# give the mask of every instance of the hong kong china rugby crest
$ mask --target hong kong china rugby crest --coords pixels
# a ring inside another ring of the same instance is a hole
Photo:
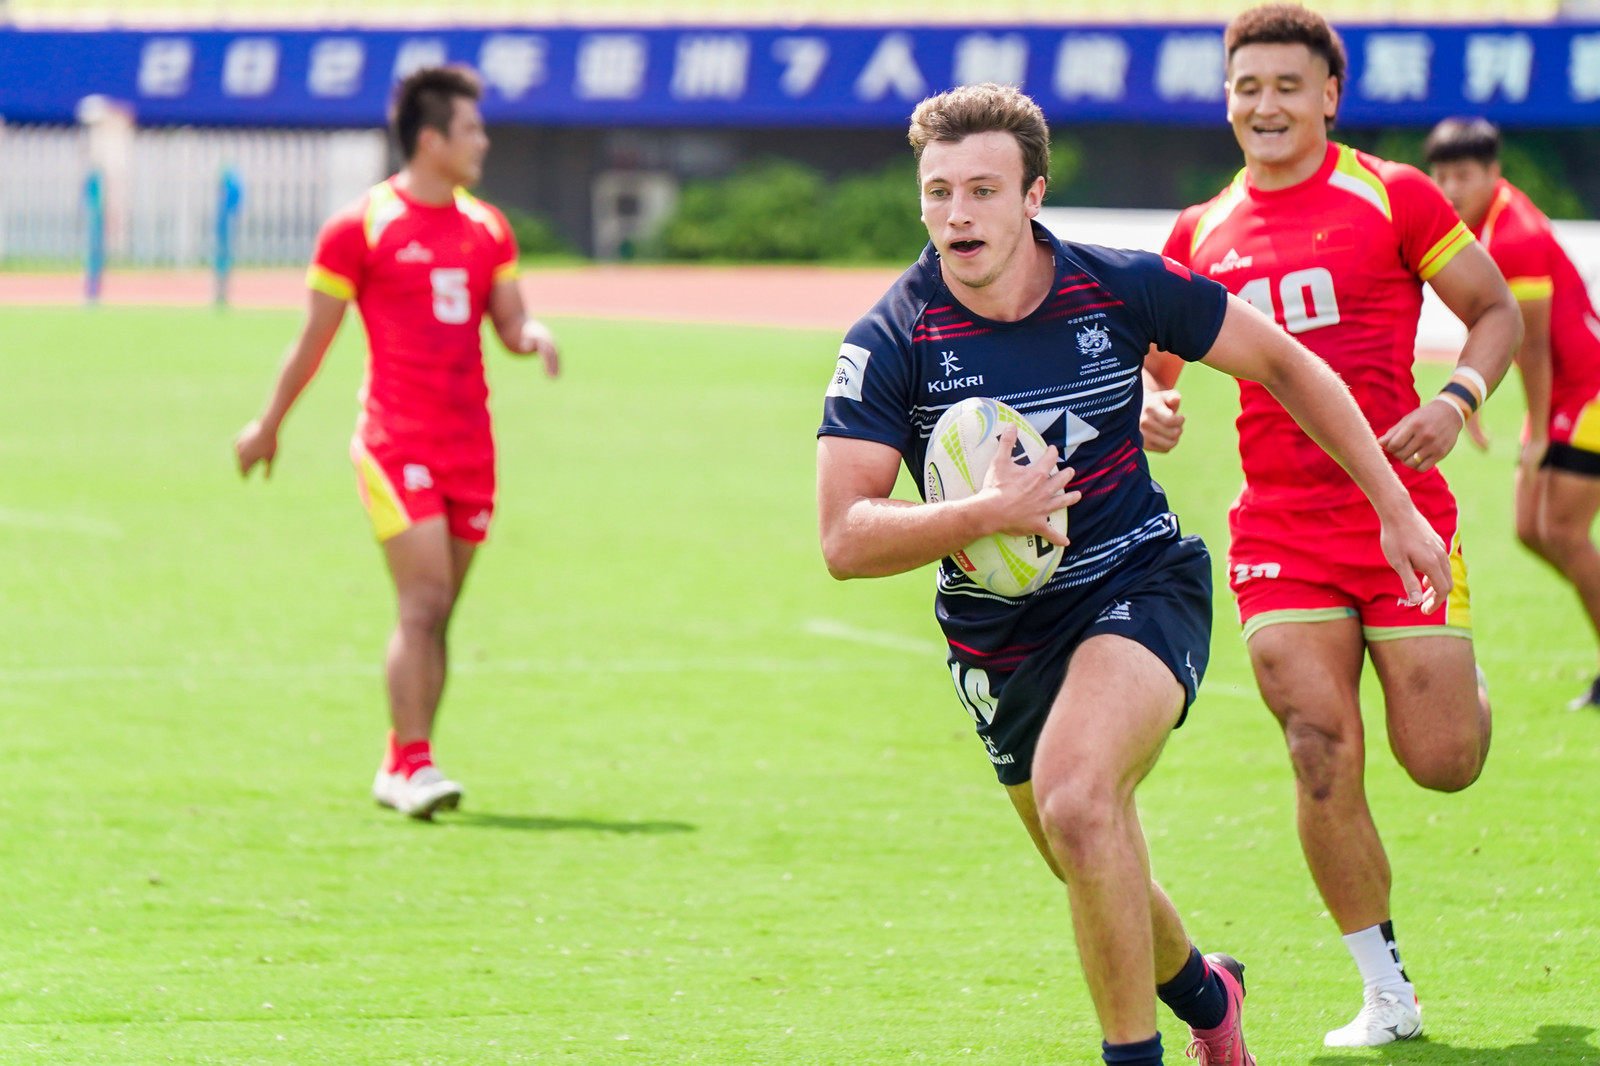
[[[1076,337],[1076,341],[1080,354],[1085,357],[1092,357],[1105,353],[1110,349],[1112,344],[1108,329],[1103,326],[1090,325],[1080,329]]]

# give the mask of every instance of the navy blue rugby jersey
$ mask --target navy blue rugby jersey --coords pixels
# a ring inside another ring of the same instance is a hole
[[[1036,223],[1035,239],[1052,243],[1056,265],[1055,287],[1038,308],[1017,323],[986,320],[960,305],[941,279],[938,254],[932,245],[847,334],[826,397],[820,434],[876,441],[898,449],[921,492],[928,435],[943,412],[959,400],[979,396],[1002,400],[1018,410],[1077,472],[1071,487],[1084,495],[1069,513],[1069,546],[1051,581],[1030,597],[1012,600],[984,590],[946,558],[939,569],[937,614],[954,647],[970,639],[985,657],[1024,631],[1051,624],[1085,596],[1091,596],[1141,546],[1179,536],[1178,523],[1148,468],[1138,424],[1142,405],[1142,363],[1151,344],[1191,361],[1207,354],[1221,329],[1228,295],[1224,287],[1158,255],[1061,241]]]

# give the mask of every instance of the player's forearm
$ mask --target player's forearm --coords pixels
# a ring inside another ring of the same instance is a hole
[[[492,320],[496,334],[503,346],[509,351],[516,353],[526,352],[525,341],[525,329],[529,320],[525,312],[519,310],[513,314],[493,315]]]
[[[830,574],[838,579],[881,577],[913,570],[951,554],[983,536],[999,530],[986,497],[982,494],[961,500],[927,504],[887,498],[855,500],[840,518],[822,531],[823,551]]]
[[[318,345],[303,337],[288,349],[267,404],[259,418],[262,425],[276,434],[291,408],[319,369],[326,351],[326,344]]]
[[[1520,308],[1508,295],[1506,301],[1490,304],[1468,327],[1468,335],[1456,366],[1470,368],[1482,376],[1489,392],[1493,392],[1510,367],[1514,355],[1523,341],[1524,325]]]
[[[1551,409],[1552,372],[1547,338],[1537,339],[1530,335],[1525,340],[1516,360],[1519,368],[1526,400],[1530,427],[1533,437],[1544,438],[1548,432]]]
[[[498,338],[507,350],[519,354],[530,354],[530,324],[537,329],[538,325],[528,315],[518,282],[513,276],[496,282],[491,291],[488,306],[489,317]]]
[[[270,398],[259,420],[264,428],[275,434],[298,397],[316,373],[339,328],[347,303],[345,299],[314,289],[309,292],[307,315],[299,335],[286,352]]]

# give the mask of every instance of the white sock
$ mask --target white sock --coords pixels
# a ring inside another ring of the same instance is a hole
[[[1397,995],[1414,996],[1414,990],[1401,967],[1397,947],[1387,926],[1393,928],[1386,922],[1342,936],[1344,943],[1357,964],[1365,988],[1369,990],[1391,991]]]

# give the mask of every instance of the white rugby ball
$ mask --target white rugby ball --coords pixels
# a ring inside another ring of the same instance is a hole
[[[1017,426],[1017,443],[1029,463],[1041,462],[1047,450],[1046,442],[1021,414],[1003,402],[987,398],[966,398],[946,410],[933,428],[926,454],[923,483],[927,502],[964,499],[978,492],[999,449],[999,435],[1006,423]],[[1018,536],[996,533],[980,538],[948,558],[984,589],[1012,598],[1027,596],[1041,587],[1052,577],[1065,549],[1036,534]],[[1050,527],[1064,536],[1067,530],[1067,507],[1063,506],[1048,519]]]

